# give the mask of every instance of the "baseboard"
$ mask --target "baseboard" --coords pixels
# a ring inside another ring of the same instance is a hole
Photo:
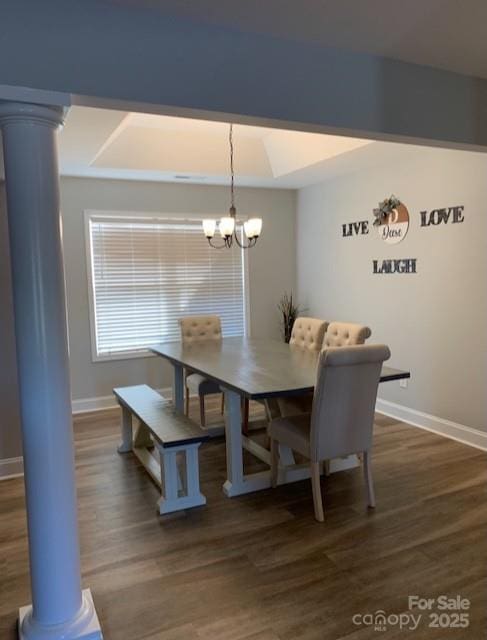
[[[17,457],[15,458],[11,458],[0,460],[0,480],[4,480],[21,476],[23,475],[23,457]]]
[[[106,396],[101,396],[92,398],[76,399],[72,400],[72,413],[76,414],[92,412],[117,408],[118,404],[113,394]],[[172,393],[171,387],[156,390],[164,396],[170,396]]]
[[[377,412],[417,427],[460,442],[487,452],[487,433],[435,416],[422,412],[382,399],[377,399],[376,408]],[[89,398],[72,401],[73,414],[111,409],[118,406],[113,396],[102,396],[95,398]],[[0,460],[0,480],[18,477],[23,475],[23,457],[17,457]],[[170,396],[172,392],[170,386],[157,390],[164,396]]]
[[[385,400],[377,398],[376,407],[377,412],[415,426],[485,451],[487,451],[487,433],[482,431],[413,409]]]
[[[429,414],[378,398],[376,406],[376,410],[380,413],[415,426],[458,441],[465,444],[487,451],[487,433]],[[118,405],[113,395],[75,400],[72,401],[73,414],[98,411],[117,408]],[[171,387],[157,389],[163,396],[170,397],[172,393]]]

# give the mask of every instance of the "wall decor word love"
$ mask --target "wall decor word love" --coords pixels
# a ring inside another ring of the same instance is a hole
[[[465,219],[463,213],[465,206],[454,206],[454,207],[435,209],[429,212],[425,211],[420,211],[421,223],[421,227],[436,226],[442,224],[446,224],[450,222],[454,224],[459,223],[463,223]]]
[[[369,232],[369,222],[370,221],[366,220],[356,222],[346,223],[342,225],[342,237],[350,237],[354,235],[367,235]]]
[[[402,259],[385,259],[380,262],[377,260],[373,260],[373,274],[413,274],[417,273],[417,259],[409,258],[404,258]]]

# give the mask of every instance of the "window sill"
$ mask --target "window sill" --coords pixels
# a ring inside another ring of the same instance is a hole
[[[145,351],[141,351],[127,352],[117,353],[106,355],[102,355],[92,354],[92,363],[99,363],[124,360],[141,359],[156,357],[157,355],[147,350]]]

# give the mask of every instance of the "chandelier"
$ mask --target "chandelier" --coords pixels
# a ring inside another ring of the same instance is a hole
[[[247,243],[241,242],[238,237],[235,201],[234,176],[234,156],[233,133],[233,125],[230,123],[229,132],[230,162],[231,181],[230,185],[231,205],[229,211],[229,215],[221,218],[218,224],[218,230],[221,236],[223,242],[216,244],[214,241],[214,237],[217,230],[217,221],[213,219],[207,219],[203,220],[203,231],[210,245],[214,248],[220,249],[225,248],[231,248],[234,241],[241,249],[247,249],[255,246],[262,229],[262,218],[251,218],[243,223],[244,232],[247,239]]]

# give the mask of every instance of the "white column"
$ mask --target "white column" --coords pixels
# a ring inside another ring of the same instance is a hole
[[[0,125],[3,141],[13,287],[16,339],[20,396],[32,597],[33,605],[20,609],[19,634],[20,639],[100,639],[102,635],[89,591],[81,589],[73,440],[61,226],[60,221],[56,131],[62,122],[63,109],[22,103],[0,103]]]

